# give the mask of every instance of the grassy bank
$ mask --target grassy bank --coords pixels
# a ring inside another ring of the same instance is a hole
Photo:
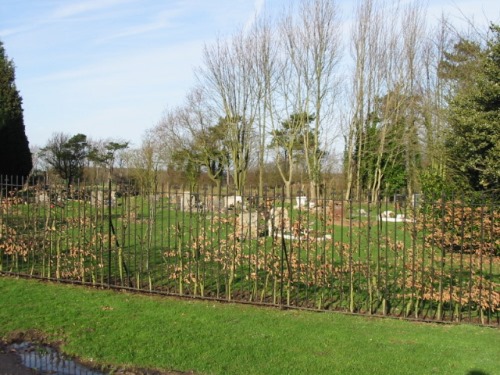
[[[61,350],[89,361],[112,365],[130,365],[149,368],[170,369],[206,374],[493,374],[500,368],[500,331],[496,329],[464,325],[460,326],[425,324],[387,319],[374,319],[336,314],[273,310],[248,306],[189,301],[83,288],[68,285],[50,284],[29,280],[0,277],[0,337],[5,338],[14,331],[37,330],[46,334],[49,340],[62,342]]]

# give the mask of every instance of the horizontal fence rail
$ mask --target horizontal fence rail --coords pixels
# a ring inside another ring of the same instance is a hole
[[[159,187],[148,194],[111,182],[103,184],[80,183],[72,186],[22,184],[3,178],[0,182],[0,273],[176,295],[297,308],[337,311],[423,320],[464,322],[498,326],[500,321],[500,214],[497,200],[485,197],[470,199],[455,197],[433,199],[417,196],[410,198],[399,196],[373,201],[344,200],[342,194],[324,192],[321,197],[314,199],[300,192],[285,198],[283,189],[268,189],[262,194],[222,194],[210,189],[193,192],[171,187]]]

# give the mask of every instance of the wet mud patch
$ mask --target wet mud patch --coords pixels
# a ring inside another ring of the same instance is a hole
[[[104,372],[96,371],[79,363],[74,359],[67,357],[60,353],[53,347],[46,345],[35,344],[30,342],[22,341],[24,342],[14,343],[7,346],[8,352],[17,355],[20,359],[23,366],[33,370],[38,374],[44,375],[47,374],[70,375],[101,375],[105,374]]]
[[[76,359],[60,353],[58,347],[60,343],[49,345],[46,337],[43,333],[33,330],[25,332],[12,332],[0,345],[0,351],[4,364],[1,370],[7,374],[35,374],[44,375],[48,374],[73,375],[104,375],[106,372],[96,370],[81,363]]]
[[[0,375],[102,375],[111,373],[117,375],[195,375],[195,372],[163,371],[146,369],[102,366],[98,367],[84,363],[78,359],[67,356],[61,353],[59,349],[61,342],[49,343],[47,336],[41,332],[34,330],[30,330],[25,332],[14,332],[8,335],[5,339],[0,341]]]

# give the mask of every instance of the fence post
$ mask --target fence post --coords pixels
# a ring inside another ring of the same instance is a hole
[[[108,209],[108,260],[108,288],[111,284],[111,264],[112,232],[112,211],[111,200],[112,196],[111,191],[111,186],[112,182],[110,177],[108,180],[108,195],[107,199]],[[104,198],[104,193],[103,196]]]
[[[280,267],[280,305],[283,305],[284,287],[284,251],[286,244],[284,241],[284,237],[283,236],[284,232],[282,222],[280,225],[281,245]],[[284,199],[283,192],[283,187],[281,193],[281,211],[280,216],[281,216],[279,220],[283,220]]]

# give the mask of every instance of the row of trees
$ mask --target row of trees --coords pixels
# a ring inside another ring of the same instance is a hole
[[[493,24],[485,33],[473,28],[468,35],[460,34],[444,19],[432,29],[427,28],[424,10],[417,1],[408,8],[385,8],[374,1],[361,2],[357,12],[358,27],[353,34],[353,56],[356,63],[353,75],[352,115],[348,127],[345,165],[348,191],[358,196],[362,190],[369,191],[373,199],[382,191],[393,192],[403,190],[409,194],[423,190],[428,193],[438,193],[447,189],[490,190],[498,192],[500,187],[500,121],[500,99],[498,87],[500,76],[500,29]]]
[[[105,141],[94,141],[88,140],[86,135],[80,133],[72,136],[62,133],[56,133],[50,138],[45,147],[37,151],[36,156],[38,163],[36,164],[47,163],[44,169],[51,168],[70,186],[78,180],[84,177],[85,168],[92,166],[96,174],[101,169],[106,170],[108,179],[112,175],[118,153],[128,147],[129,142]]]
[[[339,13],[332,0],[300,1],[299,9],[290,8],[281,18],[271,20],[265,16],[255,22],[251,30],[242,31],[205,47],[203,64],[197,71],[198,85],[189,93],[183,105],[166,111],[165,117],[148,134],[159,141],[158,149],[162,151],[167,164],[182,171],[194,181],[204,171],[217,186],[231,173],[237,192],[242,190],[250,165],[258,168],[260,190],[265,183],[263,176],[272,160],[289,195],[293,181],[308,182],[311,196],[317,195],[328,160],[339,151],[334,148],[344,147],[341,165],[347,198],[367,194],[373,199],[383,193],[438,192],[446,188],[499,191],[500,144],[498,79],[499,75],[499,28],[493,24],[489,30],[480,30],[471,26],[467,34],[459,33],[445,18],[430,26],[423,2],[389,2],[369,0],[358,1],[348,44],[342,45],[346,39]]]
[[[327,141],[331,142],[338,134],[338,130],[333,127],[340,73],[340,42],[342,38],[340,15],[333,1],[302,1],[297,9],[290,8],[283,17],[275,21],[265,17],[256,21],[250,30],[238,32],[226,39],[218,39],[214,44],[205,46],[203,53],[203,64],[197,71],[198,85],[188,94],[185,104],[167,111],[164,117],[152,131],[164,142],[162,147],[168,154],[175,168],[180,168],[194,179],[202,171],[206,172],[215,185],[220,186],[224,178],[230,174],[237,192],[243,189],[250,166],[257,166],[260,193],[265,183],[264,174],[270,159],[274,162],[288,195],[300,167],[308,182],[313,196],[317,193],[321,182],[322,163],[325,157]]]
[[[384,193],[438,192],[447,188],[499,191],[500,182],[500,130],[499,126],[500,28],[494,25],[488,30],[479,30],[471,25],[468,33],[458,32],[445,18],[430,26],[423,2],[386,2],[382,0],[361,0],[357,3],[349,36],[334,0],[301,0],[296,8],[292,5],[278,19],[263,15],[249,28],[205,46],[202,65],[196,71],[197,85],[189,91],[183,104],[166,110],[164,116],[154,128],[147,130],[140,148],[125,154],[123,166],[140,171],[139,178],[147,185],[155,184],[157,172],[167,169],[183,176],[194,189],[201,176],[206,176],[218,189],[224,184],[233,184],[238,193],[246,186],[249,171],[256,171],[260,194],[264,188],[269,170],[273,169],[289,196],[293,182],[307,184],[312,198],[319,194],[327,172],[341,172],[347,198],[369,195],[372,199]],[[111,173],[117,151],[126,149],[129,143],[121,141],[88,142],[84,135],[70,136],[57,133],[41,151],[42,159],[70,183],[81,174],[84,166],[106,165]],[[2,100],[2,108],[9,108],[6,102]],[[5,168],[0,173],[13,173]]]

